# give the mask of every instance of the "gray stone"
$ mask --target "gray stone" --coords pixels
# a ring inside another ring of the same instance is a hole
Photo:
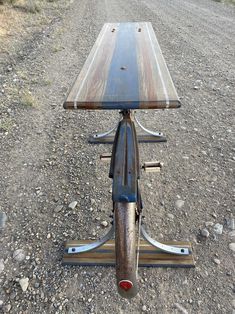
[[[106,221],[102,221],[101,224],[102,226],[107,227],[108,226],[108,222]]]
[[[7,222],[7,216],[5,212],[0,212],[0,230],[5,228],[6,220]]]
[[[235,310],[235,299],[233,299],[232,302],[232,306]]]
[[[56,213],[60,212],[63,208],[63,205],[57,205],[54,210],[55,214]]]
[[[220,265],[221,261],[220,263],[220,260],[215,258],[214,260],[213,258],[213,261],[215,264]]]
[[[29,283],[29,278],[23,278],[19,280],[19,283],[21,287],[23,292],[25,292],[27,290]]]
[[[234,230],[230,232],[229,233],[228,235],[229,237],[232,241],[235,241],[235,230]]]
[[[39,288],[40,287],[40,283],[38,282],[37,281],[34,285],[35,288]]]
[[[1,309],[3,305],[3,301],[1,300],[0,300],[0,307]]]
[[[0,259],[0,274],[3,272],[4,268],[4,263],[3,259]]]
[[[4,311],[6,312],[10,312],[11,308],[11,304],[6,304],[8,305],[4,306]]]
[[[177,209],[181,209],[184,205],[185,201],[184,201],[180,199],[176,201],[175,204],[175,205]]]
[[[180,312],[184,314],[188,314],[188,312],[184,307],[177,303],[174,304],[174,305]]]
[[[90,199],[91,205],[94,205],[96,203],[95,199],[90,198],[92,199]]]
[[[76,201],[71,202],[68,206],[68,208],[72,209],[73,211],[76,207],[78,202]]]
[[[174,219],[174,215],[169,213],[167,215],[168,218],[173,220]]]
[[[25,259],[26,255],[24,250],[22,249],[18,249],[14,251],[13,255],[13,259],[18,262],[21,262]]]
[[[213,228],[214,232],[215,233],[219,235],[221,235],[223,232],[223,225],[222,225],[218,223],[216,224],[215,224]]]
[[[233,218],[229,219],[227,219],[227,225],[229,229],[234,230],[235,230],[235,219]]]
[[[208,238],[210,234],[209,235],[209,231],[205,228],[201,230],[201,234],[203,237]]]
[[[231,249],[234,253],[235,251],[235,243],[230,243],[229,245],[230,251]]]
[[[143,305],[142,307],[142,311],[145,312],[147,311],[147,309],[146,305]]]
[[[209,221],[205,223],[206,228],[207,227],[210,227],[214,225],[214,223]]]

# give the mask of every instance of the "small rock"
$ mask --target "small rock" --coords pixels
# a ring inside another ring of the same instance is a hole
[[[107,227],[108,226],[108,222],[106,221],[102,221],[101,224],[102,226]]]
[[[235,230],[230,232],[229,231],[228,237],[229,235],[229,238],[235,241]]]
[[[181,209],[184,205],[185,201],[179,199],[179,201],[178,199],[175,203],[175,205],[177,209]]]
[[[174,219],[174,215],[169,213],[167,215],[168,218],[173,220]]]
[[[213,261],[215,264],[220,265],[221,261],[220,263],[220,260],[215,258],[214,260],[213,258]]]
[[[11,304],[7,304],[4,308],[5,312],[10,312],[11,308]]]
[[[218,223],[214,225],[213,229],[216,234],[221,235],[223,232],[223,225],[222,225]]]
[[[184,314],[188,314],[188,312],[184,307],[183,308],[180,304],[176,303],[174,305],[180,312]]]
[[[235,219],[233,218],[229,219],[227,219],[227,225],[229,229],[234,230],[235,230]]]
[[[41,193],[41,187],[37,187],[35,190],[37,195],[40,195]]]
[[[233,299],[232,302],[232,306],[235,310],[235,299]]]
[[[5,228],[6,220],[7,222],[7,216],[5,212],[0,212],[0,230]]]
[[[0,275],[2,271],[3,273],[4,267],[4,263],[3,259],[0,259]]]
[[[90,198],[92,199],[90,199],[91,205],[94,205],[96,203],[95,199]]]
[[[35,288],[39,288],[40,284],[39,282],[36,282],[34,285]]]
[[[199,87],[197,86],[192,87],[195,89],[193,90],[199,90]]]
[[[213,224],[215,223],[209,221],[205,223],[205,226],[208,227],[215,225]]]
[[[3,305],[3,301],[1,300],[0,300],[0,307],[1,309]]]
[[[47,239],[50,239],[51,238],[51,234],[49,232],[47,235]]]
[[[68,208],[72,209],[73,211],[76,207],[78,202],[76,201],[71,202],[68,206]]]
[[[147,311],[147,309],[146,305],[143,305],[142,307],[142,311],[145,311],[143,312]]]
[[[54,210],[55,214],[56,213],[60,212],[63,208],[63,205],[57,205]]]
[[[230,243],[229,245],[230,251],[231,249],[234,253],[235,251],[235,243]]]
[[[25,259],[26,255],[23,249],[18,249],[14,251],[13,255],[13,259],[18,262],[21,262]]]
[[[29,283],[29,278],[23,278],[19,280],[19,283],[21,287],[23,292],[25,292],[27,290]]]
[[[209,235],[209,231],[205,228],[201,230],[201,234],[203,237],[208,238],[210,234]]]

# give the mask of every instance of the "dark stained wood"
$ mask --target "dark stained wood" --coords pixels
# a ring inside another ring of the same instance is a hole
[[[84,265],[93,266],[97,265],[104,266],[111,266],[115,265],[115,244],[113,239],[109,241],[99,248],[91,252],[82,253],[78,254],[67,254],[66,251],[69,247],[84,245],[93,241],[89,240],[73,240],[75,241],[70,241],[65,244],[65,251],[62,263],[65,265]],[[159,249],[155,248],[147,242],[141,239],[140,243],[139,266],[152,267],[195,267],[195,262],[192,253],[188,256],[184,256],[169,254],[163,252]],[[171,241],[169,242],[164,242],[165,244],[188,248],[192,251],[191,242],[179,242]]]
[[[151,109],[178,108],[180,105],[179,99],[173,83],[151,24],[147,22],[139,23],[106,23],[103,27],[87,59],[64,104],[64,108],[69,109]]]

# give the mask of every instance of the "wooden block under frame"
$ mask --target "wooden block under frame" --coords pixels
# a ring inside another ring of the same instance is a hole
[[[195,262],[192,253],[192,248],[190,242],[177,242],[173,241],[169,242],[164,242],[164,244],[182,247],[189,248],[191,253],[187,256],[171,254],[163,252],[161,250],[154,247],[146,241],[142,240],[140,242],[139,267],[171,267],[190,268],[195,267]],[[89,252],[76,254],[68,254],[67,251],[69,247],[79,246],[87,244],[93,242],[90,240],[74,240],[65,243],[65,249],[62,264],[65,265],[95,266],[115,266],[115,245],[114,240],[110,240],[100,247],[99,248]]]

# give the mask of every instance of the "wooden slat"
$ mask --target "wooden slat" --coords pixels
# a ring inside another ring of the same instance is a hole
[[[103,27],[87,59],[64,104],[64,108],[69,109],[132,109],[153,108],[157,109],[168,108],[175,108],[180,106],[180,102],[157,40],[152,27],[151,23],[141,22],[143,23],[106,23]]]
[[[85,245],[93,241],[89,240],[73,240],[75,241],[70,241],[65,244],[65,252],[62,261],[64,265],[81,265],[94,266],[96,265],[111,266],[115,265],[115,244],[113,239],[109,241],[99,248],[91,252],[82,253],[76,254],[68,254],[67,251],[69,247]],[[165,253],[149,244],[149,243],[141,239],[140,244],[139,266],[152,267],[194,267],[195,263],[192,254],[185,256],[170,254]],[[171,241],[169,242],[164,242],[165,244],[188,248],[192,253],[191,242],[179,242]]]

